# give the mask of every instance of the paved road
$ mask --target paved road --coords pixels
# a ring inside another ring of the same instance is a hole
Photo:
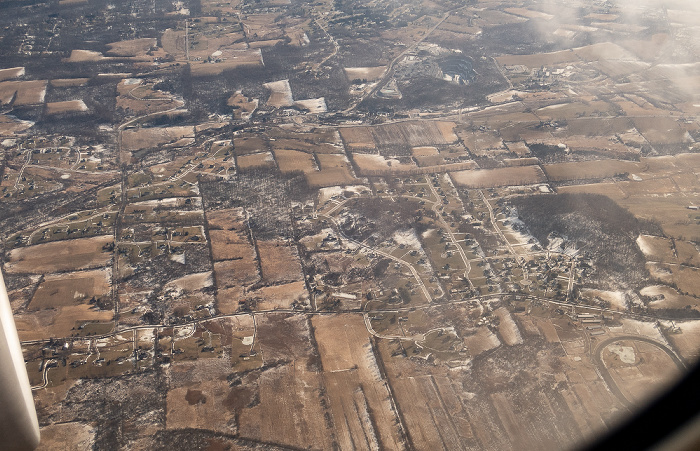
[[[339,225],[337,223],[334,218],[323,214],[319,214],[332,222],[336,227],[339,236],[347,241],[370,250],[385,257],[393,260],[400,264],[408,267],[422,291],[426,299],[429,303],[433,303],[433,299],[428,290],[414,266],[403,260],[390,254],[362,243],[346,236],[342,232]]]
[[[424,176],[426,181],[431,190],[433,195],[437,199],[432,208],[432,209],[440,220],[448,234],[449,237],[453,245],[456,246],[458,252],[465,266],[465,271],[464,276],[471,288],[474,288],[474,286],[469,278],[469,274],[471,271],[471,265],[462,247],[456,239],[449,225],[442,215],[438,210],[440,203],[440,197],[428,176]]]

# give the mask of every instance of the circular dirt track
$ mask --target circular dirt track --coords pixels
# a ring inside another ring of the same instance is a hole
[[[667,354],[681,371],[686,371],[686,366],[682,360],[670,349],[665,345],[647,337],[635,336],[617,336],[605,340],[598,344],[593,354],[592,359],[595,365],[599,368],[601,375],[613,394],[628,408],[633,407],[633,403],[628,400],[621,391],[614,379],[603,362],[601,355],[603,350],[609,345],[616,342],[625,340],[642,342],[650,344],[657,347]]]

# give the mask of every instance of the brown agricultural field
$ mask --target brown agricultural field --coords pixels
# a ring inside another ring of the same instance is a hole
[[[313,317],[312,322],[322,361],[327,394],[336,430],[338,445],[343,449],[359,448],[400,449],[404,448],[400,434],[399,421],[391,401],[391,395],[382,379],[363,319],[361,315],[340,314]]]
[[[693,138],[689,135],[689,130],[693,131],[696,127],[689,128],[689,124],[684,123],[668,117],[663,118],[653,117],[638,117],[633,119],[635,126],[644,137],[653,145],[658,145],[680,143],[690,143],[694,142]]]
[[[235,154],[240,156],[250,154],[261,152],[267,150],[267,145],[265,141],[258,136],[250,135],[245,135],[243,136],[234,138],[233,141],[234,150]]]
[[[33,123],[29,121],[24,121],[20,120],[15,117],[7,115],[0,114],[0,135],[9,135],[21,132],[31,127]],[[6,180],[0,183],[0,186],[12,186],[13,184],[8,185]],[[8,167],[6,170],[6,174],[9,174],[10,170]]]
[[[194,128],[191,126],[176,126],[172,127],[141,128],[125,130],[122,134],[122,144],[125,149],[133,151],[160,146],[161,145],[175,142],[183,138],[194,138]]]
[[[72,50],[70,56],[63,61],[74,63],[94,62],[99,61],[106,59],[101,52],[95,51],[75,49],[76,50]]]
[[[526,55],[506,55],[496,58],[499,64],[507,66],[522,65],[532,68],[539,68],[542,66],[550,66],[560,64],[566,64],[578,62],[580,61],[579,57],[571,50],[563,50],[557,52]]]
[[[247,67],[262,66],[262,56],[259,50],[232,50],[228,52],[230,58],[217,63],[207,63],[205,60],[198,64],[193,64],[191,70],[193,76],[212,76],[219,75],[226,71],[242,67]]]
[[[608,178],[627,173],[633,173],[639,170],[639,163],[630,161],[610,160],[597,160],[593,161],[588,161],[565,163],[560,163],[543,165],[544,170],[549,180],[554,181],[597,179]]]
[[[331,186],[357,184],[358,180],[352,176],[348,168],[332,168],[316,172],[308,173],[306,175],[307,183],[313,187],[327,187]]]
[[[249,242],[246,235],[237,231],[231,231],[211,230],[210,235],[212,250],[212,257],[214,261],[240,259],[251,260],[255,258],[255,251],[253,247]]]
[[[344,168],[349,170],[351,166],[345,154],[317,154],[316,157],[320,163],[320,167],[321,171],[332,169]]]
[[[679,333],[668,334],[669,340],[679,352],[682,357],[689,363],[696,363],[700,357],[700,348],[697,344],[700,340],[700,321],[696,320],[690,321],[679,321],[674,323],[681,329]]]
[[[260,280],[256,259],[251,257],[232,260],[219,261],[214,263],[214,273],[218,288],[226,288],[250,285]]]
[[[378,146],[408,146],[413,147],[434,145],[435,144],[448,144],[457,140],[457,136],[453,133],[454,123],[449,122],[429,121],[409,121],[393,124],[377,126],[370,129]]]
[[[296,248],[287,243],[276,241],[258,241],[257,246],[262,272],[262,277],[265,284],[276,284],[282,282],[286,282],[299,280],[303,278],[302,270],[297,253]]]
[[[11,79],[17,78],[25,74],[25,67],[14,67],[12,68],[0,69],[0,81],[10,80]]]
[[[462,138],[465,144],[471,152],[477,155],[487,155],[496,154],[500,152],[507,152],[507,150],[497,131],[485,132],[477,131],[475,132],[465,132],[459,133],[460,138]]]
[[[638,58],[617,44],[609,42],[603,42],[573,49],[573,52],[584,61],[615,60],[632,61],[636,61]]]
[[[69,442],[76,449],[87,450],[93,448],[95,440],[95,430],[92,425],[86,423],[74,422],[69,423],[58,423],[41,427],[41,442],[36,451],[50,451],[62,448]]]
[[[274,82],[265,83],[263,86],[270,91],[270,95],[267,101],[267,104],[274,107],[286,107],[294,104],[293,96],[289,82],[287,79]]]
[[[372,82],[380,78],[384,73],[386,66],[377,66],[373,67],[346,67],[345,70],[346,75],[349,81],[352,81],[358,79],[363,80],[367,80],[367,82]]]
[[[504,11],[508,13],[527,18],[528,19],[539,19],[550,20],[555,17],[550,14],[539,11],[533,9],[514,7],[509,8],[505,8]]]
[[[206,215],[210,231],[211,230],[247,230],[247,226],[245,224],[245,212],[243,208],[230,208],[232,209],[213,210],[207,211]]]
[[[578,135],[585,136],[596,136],[609,137],[610,135],[623,134],[634,128],[634,125],[629,117],[604,117],[600,118],[594,117],[584,117],[586,118],[572,119],[567,120],[567,124],[564,130],[555,132],[555,136],[574,136]]]
[[[112,258],[112,252],[104,249],[113,243],[114,237],[109,235],[90,238],[78,239],[47,243],[14,249],[9,252],[8,260],[5,265],[5,271],[9,273],[46,273],[84,269],[106,266]]]
[[[70,78],[66,79],[54,79],[49,81],[52,87],[62,88],[65,87],[69,87],[84,86],[89,82],[90,78]]]
[[[91,323],[101,323],[105,325],[105,332],[109,332],[112,328],[113,311],[96,310],[88,304],[65,306],[31,313],[16,315],[15,322],[21,340],[44,340],[53,337],[68,337],[81,334],[80,328]]]
[[[223,288],[223,285],[220,285],[217,291],[216,304],[216,308],[219,313],[224,315],[236,313],[241,305],[238,301],[245,301],[246,296],[244,287],[238,286],[227,288]]]
[[[375,154],[367,154],[353,153],[353,159],[362,173],[371,174],[375,172],[400,172],[418,169],[416,165],[411,159],[407,162],[401,162],[396,159],[387,158],[381,155]]]
[[[274,167],[275,163],[273,155],[271,152],[267,151],[268,152],[263,152],[244,155],[237,157],[236,162],[238,167],[243,170],[259,167]]]
[[[186,362],[176,365],[171,369],[172,374],[182,371],[200,371],[210,375],[205,379],[179,387],[172,388],[167,392],[166,403],[166,417],[165,421],[167,429],[196,428],[209,430],[227,434],[236,434],[236,427],[234,413],[231,409],[226,408],[226,402],[231,391],[223,373],[223,368],[218,371],[200,360],[192,363]],[[207,367],[193,369],[189,366],[203,366]],[[219,361],[217,366],[224,366],[224,361]],[[211,377],[220,372],[219,377]]]
[[[657,262],[670,263],[677,263],[673,248],[674,244],[669,238],[646,235],[640,235],[637,239],[637,244],[648,260]]]
[[[187,275],[171,281],[166,284],[166,288],[173,287],[183,290],[185,292],[195,292],[211,286],[213,285],[213,276],[212,272],[204,272],[200,273],[196,273]]]
[[[453,131],[455,124],[451,122],[437,121],[408,121],[393,124],[365,127],[340,128],[340,132],[347,145],[352,148],[369,148],[389,146],[406,146],[413,147],[428,146],[438,144],[449,144],[454,142],[458,139]]]
[[[146,54],[151,48],[157,46],[157,39],[153,38],[142,38],[140,39],[128,40],[107,44],[108,49],[107,54],[115,56],[125,56],[132,57]]]
[[[432,146],[425,146],[423,147],[414,147],[412,150],[412,154],[416,157],[436,156],[440,154],[437,148]]]
[[[568,103],[561,103],[549,105],[536,110],[535,114],[543,120],[548,120],[577,119],[575,118],[594,116],[592,117],[607,116],[612,117],[618,115],[615,106],[603,101],[597,101],[583,102],[576,101]]]
[[[33,311],[65,306],[84,304],[94,297],[98,298],[109,293],[111,284],[111,270],[97,270],[46,276],[37,289],[28,306],[28,310]]]
[[[71,100],[67,101],[46,103],[46,114],[50,115],[59,114],[71,113],[76,112],[84,112],[88,110],[88,108],[82,100]]]
[[[0,82],[0,104],[6,104],[14,100],[14,106],[39,104],[44,102],[47,85],[47,80],[34,80],[32,81],[4,81]]]
[[[275,158],[278,164],[280,171],[284,173],[299,171],[306,173],[313,172],[317,170],[313,156],[306,153],[294,150],[284,149],[274,149]]]
[[[318,356],[311,342],[308,322],[304,316],[292,316],[281,314],[256,315],[257,331],[255,342],[264,358],[264,363],[270,365],[270,369],[241,376],[244,382],[241,386],[232,390],[227,402],[239,411],[239,433],[241,438],[280,444],[285,447],[304,448],[332,449],[335,436],[333,428],[334,418],[330,417],[324,387],[324,376],[318,372]],[[338,417],[337,422],[344,421]]]
[[[294,302],[301,302],[302,305],[308,303],[309,298],[305,283],[303,280],[267,287],[263,287],[257,290],[248,292],[246,298],[255,298],[256,302],[255,306],[256,310],[261,311],[279,309],[290,309],[294,308]]]
[[[474,357],[482,353],[498,347],[501,343],[498,337],[486,327],[480,327],[472,334],[464,337],[464,343],[470,354]]]
[[[339,129],[339,131],[347,146],[351,148],[351,149],[364,148],[370,149],[376,146],[370,129],[366,127],[343,127]]]
[[[543,182],[547,180],[539,166],[520,166],[515,167],[479,170],[470,170],[455,172],[451,173],[452,178],[457,185],[473,188],[486,188],[509,185],[529,185]]]

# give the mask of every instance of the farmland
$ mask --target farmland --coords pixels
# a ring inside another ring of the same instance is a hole
[[[577,448],[609,431],[684,374],[700,357],[700,39],[697,10],[687,2],[642,2],[629,9],[611,2],[419,1],[319,0],[108,2],[62,0],[58,2],[3,2],[0,78],[0,262],[23,351],[45,449],[271,449],[512,450]],[[650,444],[643,431],[627,445]]]

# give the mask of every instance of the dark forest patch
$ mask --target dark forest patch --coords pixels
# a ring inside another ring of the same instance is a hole
[[[644,256],[636,243],[636,239],[639,234],[662,234],[659,226],[649,222],[640,220],[606,196],[591,194],[560,194],[556,195],[526,197],[514,199],[512,203],[517,209],[520,217],[534,236],[546,247],[553,236],[561,237],[575,244],[576,248],[593,260],[596,270],[590,279],[592,284],[605,288],[624,286],[638,287],[648,278]]]

